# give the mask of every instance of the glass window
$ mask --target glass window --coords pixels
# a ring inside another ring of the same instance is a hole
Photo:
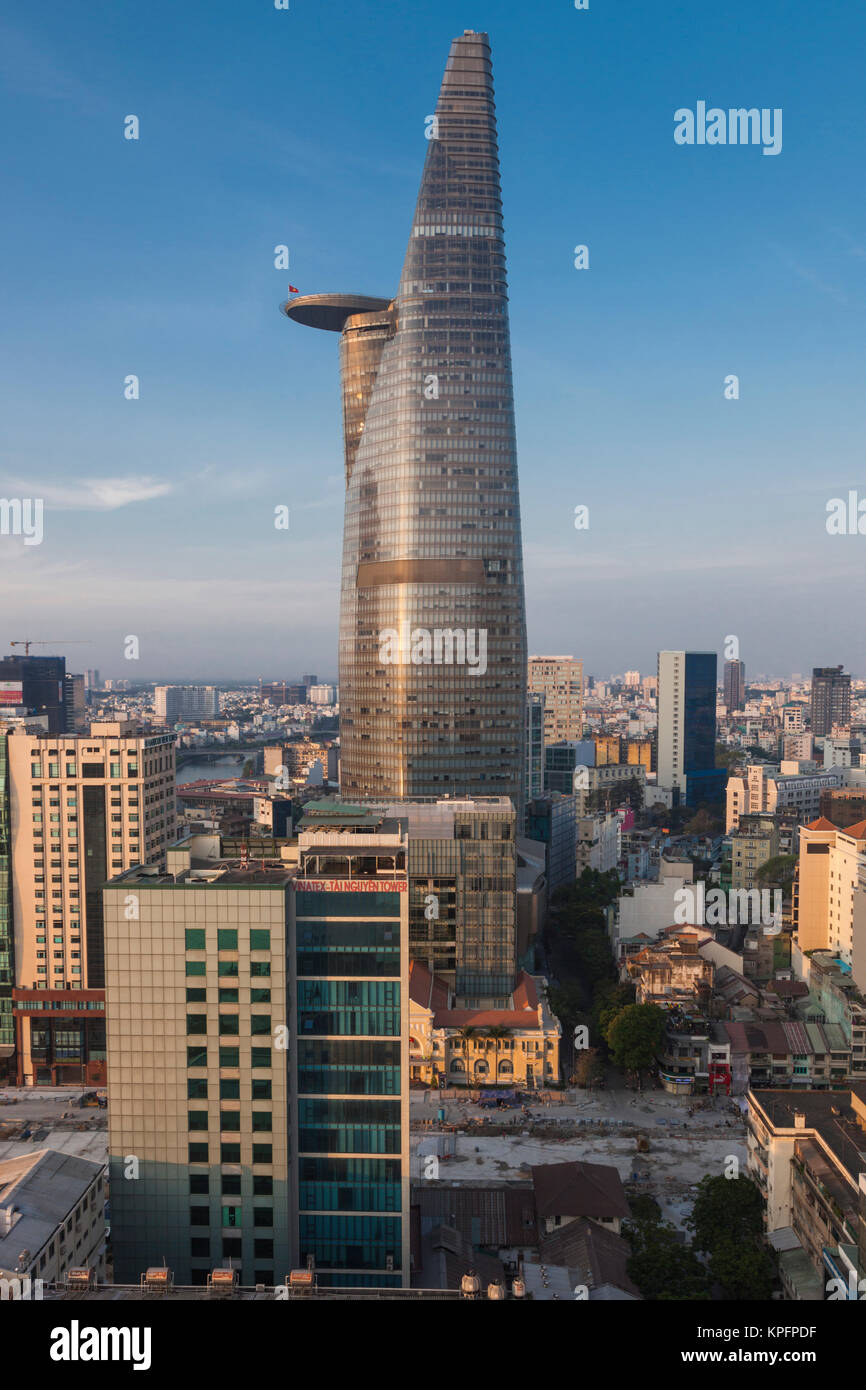
[[[186,950],[192,950],[205,949],[206,945],[206,933],[205,929],[199,928],[185,929],[185,946]]]
[[[203,1130],[207,1130],[208,1126],[208,1114],[206,1110],[203,1111],[188,1111],[188,1127],[190,1131]]]
[[[238,946],[238,934],[237,929],[225,928],[220,928],[217,933],[218,943],[218,949],[223,950],[237,950]]]
[[[270,929],[250,929],[250,950],[270,950]]]
[[[203,1078],[188,1078],[188,1098],[206,1099],[208,1093],[207,1084],[207,1079]]]
[[[221,1068],[235,1068],[239,1067],[239,1048],[220,1047],[219,1052],[219,1064]]]
[[[251,1083],[252,1095],[252,1100],[270,1100],[272,1097],[272,1087],[270,1079],[252,1079]]]
[[[240,1099],[240,1081],[237,1079],[232,1079],[220,1078],[220,1089],[219,1093],[221,1099]]]
[[[188,1046],[187,1051],[187,1067],[205,1067],[207,1064],[207,1052],[206,1048],[198,1046]]]

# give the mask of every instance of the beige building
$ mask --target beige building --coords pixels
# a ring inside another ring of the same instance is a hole
[[[454,1009],[454,997],[446,982],[433,974],[422,964],[414,960],[410,967],[409,991],[410,1011],[410,1066],[412,1082],[430,1085],[468,1086],[521,1087],[539,1089],[560,1083],[561,1026],[547,1004],[545,978],[519,973],[507,1009]]]
[[[12,846],[12,885],[15,969],[14,1012],[19,1085],[104,1081],[105,1053],[103,1011],[104,957],[101,888],[106,879],[136,863],[158,863],[176,834],[174,735],[145,736],[130,722],[94,723],[87,735],[34,733],[17,726],[7,739]]]
[[[285,865],[215,861],[210,853],[215,838],[201,835],[169,850],[165,869],[139,866],[113,879],[104,889],[109,1071],[109,1159],[115,1280],[135,1284],[144,1270],[165,1258],[179,1283],[203,1283],[209,1270],[230,1260],[246,1283],[279,1283],[290,1268],[289,1242],[287,921],[290,871]]]
[[[543,694],[545,700],[544,719],[544,739],[545,745],[567,740],[581,741],[583,728],[583,661],[569,656],[530,656],[528,663],[528,692]]]
[[[863,959],[863,944],[866,940],[866,889],[863,881],[866,876],[866,821],[839,830],[823,816],[800,829],[799,854],[793,900],[793,923],[796,942],[801,952],[818,949],[832,951],[850,966],[854,963],[855,946],[859,946],[858,962]],[[866,981],[858,981],[862,988]]]

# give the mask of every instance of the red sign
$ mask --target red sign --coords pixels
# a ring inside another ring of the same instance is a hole
[[[14,682],[2,681],[0,684],[0,705],[11,705],[15,706],[23,704],[23,685],[19,682]]]

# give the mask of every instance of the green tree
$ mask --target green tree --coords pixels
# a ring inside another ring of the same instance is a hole
[[[673,1299],[702,1300],[708,1296],[708,1274],[690,1245],[684,1242],[674,1226],[661,1220],[659,1205],[651,1198],[637,1198],[632,1201],[632,1217],[623,1224],[623,1235],[631,1248],[626,1270],[646,1300]]]
[[[694,1248],[709,1255],[708,1265],[714,1280],[723,1286],[729,1299],[760,1301],[769,1300],[774,1280],[774,1269],[771,1258],[763,1245],[763,1198],[759,1190],[749,1177],[729,1178],[707,1175],[701,1180],[692,1212],[685,1225],[694,1232]]]
[[[654,1004],[631,1004],[622,1009],[608,1024],[606,1038],[615,1065],[631,1071],[638,1072],[652,1065],[661,1048],[665,1032],[665,1013]]]
[[[777,855],[767,860],[756,872],[756,878],[760,883],[781,888],[784,894],[788,895],[792,885],[798,857],[790,855]]]

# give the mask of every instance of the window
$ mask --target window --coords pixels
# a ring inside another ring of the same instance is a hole
[[[251,1083],[252,1097],[253,1100],[270,1100],[272,1097],[272,1088],[270,1079],[253,1079]]]
[[[219,1003],[239,1003],[239,992],[237,988],[219,988]]]
[[[219,1031],[220,1035],[235,1035],[239,1034],[239,1020],[238,1015],[219,1014]]]
[[[207,1064],[207,1053],[206,1048],[195,1046],[187,1046],[187,1065],[189,1068],[196,1067],[205,1067]]]
[[[273,1239],[258,1239],[254,1241],[254,1255],[257,1257],[273,1257]]]
[[[206,975],[206,961],[186,961],[186,975],[189,977],[202,977]]]
[[[252,1116],[252,1130],[255,1132],[270,1132],[272,1129],[272,1117],[270,1112],[258,1111],[253,1111]]]
[[[254,1207],[254,1226],[259,1227],[273,1227],[273,1207],[261,1207]]]
[[[191,1257],[196,1258],[210,1258],[210,1240],[207,1238],[197,1238],[193,1237],[190,1242]]]
[[[191,1142],[188,1146],[188,1163],[208,1163],[209,1159],[209,1147],[207,1143],[197,1142]]]
[[[208,1130],[208,1114],[205,1109],[204,1111],[188,1111],[188,1127],[190,1131]]]
[[[270,977],[271,972],[270,961],[250,961],[250,973],[251,977]]]
[[[220,1113],[220,1127],[222,1132],[240,1132],[240,1112],[235,1110],[227,1111],[223,1109]]]
[[[222,1206],[222,1227],[236,1227],[242,1225],[242,1209],[238,1206]]]
[[[209,1174],[190,1174],[190,1190],[191,1194],[207,1194],[209,1191]]]
[[[255,1069],[271,1067],[271,1049],[268,1047],[252,1047],[251,1052],[251,1067]]]
[[[238,961],[218,961],[218,975],[221,977],[236,977],[238,974]]]
[[[241,1175],[223,1175],[221,1181],[221,1190],[224,1195],[241,1195]]]
[[[202,1034],[206,1034],[207,1030],[207,1017],[203,1014],[191,1014],[187,1016],[187,1035]]]
[[[254,1143],[252,1146],[252,1161],[255,1165],[257,1163],[270,1164],[272,1161],[272,1144]]]
[[[204,928],[185,929],[185,946],[186,950],[192,950],[205,949],[206,945],[206,932]]]
[[[186,1003],[197,1002],[206,1002],[207,994],[205,988],[187,988],[186,993]]]
[[[270,1015],[263,1015],[253,1014],[250,1016],[251,1030],[251,1035],[271,1034],[271,1020]]]
[[[221,1099],[240,1099],[240,1081],[237,1079],[229,1079],[221,1078],[219,1085],[219,1093]]]
[[[239,1143],[222,1143],[220,1149],[221,1163],[227,1163],[238,1164],[241,1160],[241,1147]]]
[[[238,950],[238,934],[237,929],[222,928],[217,930],[218,950]]]
[[[190,1226],[210,1226],[210,1211],[208,1206],[190,1206]]]
[[[270,950],[270,929],[250,929],[250,950]]]
[[[271,992],[269,988],[251,988],[250,993],[250,1000],[251,1004],[271,1003]]]
[[[219,1064],[221,1068],[235,1068],[239,1067],[239,1048],[220,1047],[219,1052]]]
[[[269,1176],[254,1176],[253,1181],[253,1194],[257,1196],[271,1196],[273,1192],[273,1178]]]
[[[207,1079],[192,1078],[188,1078],[188,1098],[195,1099],[206,1099],[208,1094],[207,1083]]]

